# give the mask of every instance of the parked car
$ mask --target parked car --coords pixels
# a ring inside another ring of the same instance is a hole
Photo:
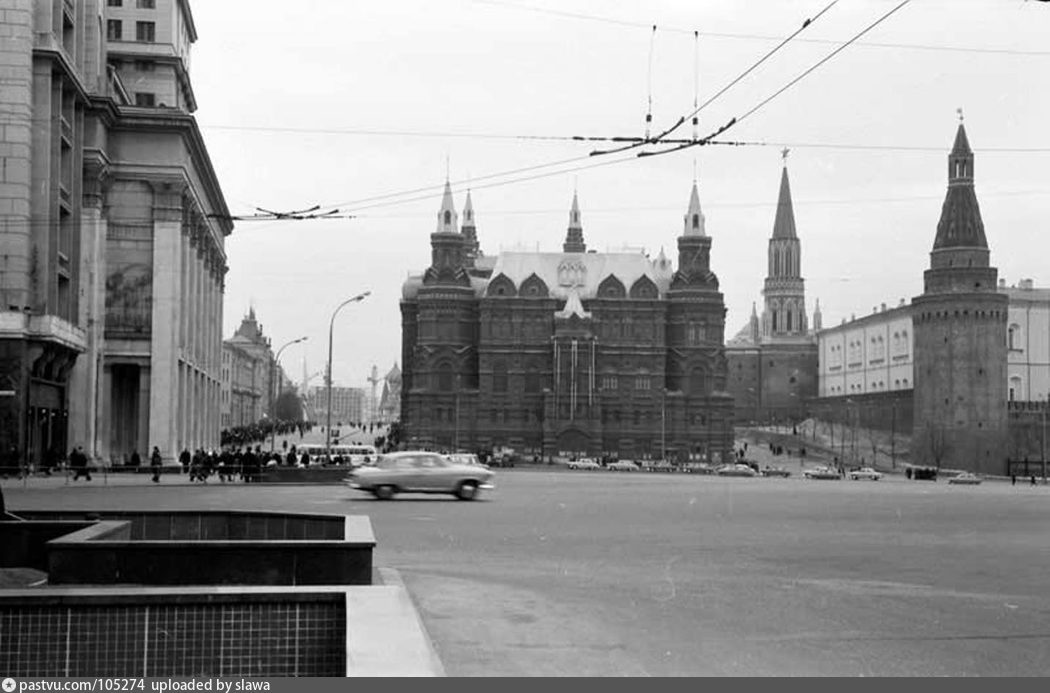
[[[656,460],[651,462],[646,466],[646,471],[655,472],[672,472],[676,471],[676,467],[669,460]]]
[[[626,471],[628,472],[639,471],[640,467],[634,462],[630,460],[618,460],[607,465],[607,469],[614,471]]]
[[[808,479],[823,480],[838,480],[842,478],[840,474],[837,470],[824,466],[804,470],[803,473],[804,477]]]
[[[850,471],[848,475],[851,480],[869,480],[876,481],[882,479],[882,474],[871,467],[863,467],[858,469]]]
[[[736,464],[724,464],[717,468],[715,473],[720,476],[749,477],[757,476],[755,470],[747,464],[738,463]]]
[[[570,460],[567,464],[568,469],[577,470],[599,470],[603,467],[595,460],[590,458],[581,458],[576,460]]]
[[[957,475],[948,479],[948,484],[971,485],[978,485],[982,482],[982,478],[979,476],[970,472],[962,472]]]
[[[907,478],[915,480],[928,480],[935,481],[937,480],[938,470],[936,467],[908,467],[906,470],[906,474]]]
[[[403,451],[382,455],[372,464],[359,467],[352,471],[346,479],[347,485],[354,489],[370,492],[378,499],[389,500],[399,493],[451,493],[461,500],[474,500],[482,489],[494,489],[494,472],[481,464],[465,464],[455,461],[444,455],[425,451]]]
[[[683,465],[682,471],[689,473],[702,474],[712,474],[716,469],[709,464],[704,462],[690,462]]]
[[[484,467],[488,467],[481,462],[476,454],[470,453],[451,453],[446,456],[454,463],[468,465],[474,465]]]
[[[768,465],[762,469],[761,474],[765,477],[781,477],[785,478],[790,477],[791,473],[790,471],[783,467],[773,467]]]

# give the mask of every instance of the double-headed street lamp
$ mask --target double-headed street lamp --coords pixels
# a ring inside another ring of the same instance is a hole
[[[332,383],[332,360],[334,320],[339,311],[348,304],[361,301],[365,298],[370,295],[370,290],[346,300],[337,307],[333,313],[330,322],[328,349],[328,357],[326,377],[327,393],[327,404],[326,439],[325,451],[327,459],[331,459],[330,451],[331,439]]]
[[[280,356],[284,349],[292,345],[305,341],[309,338],[305,336],[284,344],[276,353],[270,367],[270,419],[272,428],[271,431],[271,452],[273,452],[275,447],[276,419],[276,400],[279,395],[280,388],[275,382],[275,372],[278,365]]]

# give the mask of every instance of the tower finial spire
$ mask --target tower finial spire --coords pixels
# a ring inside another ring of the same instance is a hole
[[[783,165],[786,166],[786,162],[790,151],[790,149],[786,147],[781,151],[782,161],[783,159]]]
[[[701,209],[696,179],[694,178],[688,208],[684,220],[683,236],[705,236],[705,218]]]
[[[458,233],[457,224],[458,220],[458,216],[455,210],[450,183],[446,178],[441,207],[438,213],[437,233]]]
[[[586,247],[583,236],[577,192],[574,190],[572,205],[570,211],[569,225],[567,231],[566,239],[563,245],[563,252],[568,253],[582,253],[586,252]]]
[[[962,123],[964,119],[963,111],[964,110],[960,107],[956,109],[960,123]]]

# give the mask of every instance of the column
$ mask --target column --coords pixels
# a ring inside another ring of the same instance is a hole
[[[103,360],[101,367],[101,376],[100,381],[98,426],[96,432],[98,443],[98,456],[108,465],[112,453],[111,442],[112,430],[111,426],[112,416],[112,370]]]
[[[79,266],[78,273],[81,298],[78,308],[77,324],[84,329],[87,339],[87,350],[78,357],[70,377],[69,412],[69,446],[82,443],[92,460],[98,460],[101,454],[98,438],[100,365],[104,346],[105,296],[105,244],[108,225],[102,212],[104,168],[86,160],[83,181],[83,198],[81,210]]]
[[[177,455],[175,448],[177,437],[176,424],[178,384],[178,354],[177,333],[182,307],[179,303],[182,266],[180,248],[182,217],[182,196],[183,186],[179,183],[158,183],[154,185],[153,234],[153,294],[149,402],[149,448],[158,447],[165,461],[172,461]]]

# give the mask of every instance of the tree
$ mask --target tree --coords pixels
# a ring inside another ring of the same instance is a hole
[[[926,443],[927,449],[934,461],[937,469],[940,470],[942,461],[946,456],[950,448],[947,432],[942,426],[934,425],[926,429]]]
[[[280,394],[275,403],[275,416],[278,421],[293,421],[297,422],[303,420],[303,412],[302,403],[298,395],[293,390],[286,390]]]

